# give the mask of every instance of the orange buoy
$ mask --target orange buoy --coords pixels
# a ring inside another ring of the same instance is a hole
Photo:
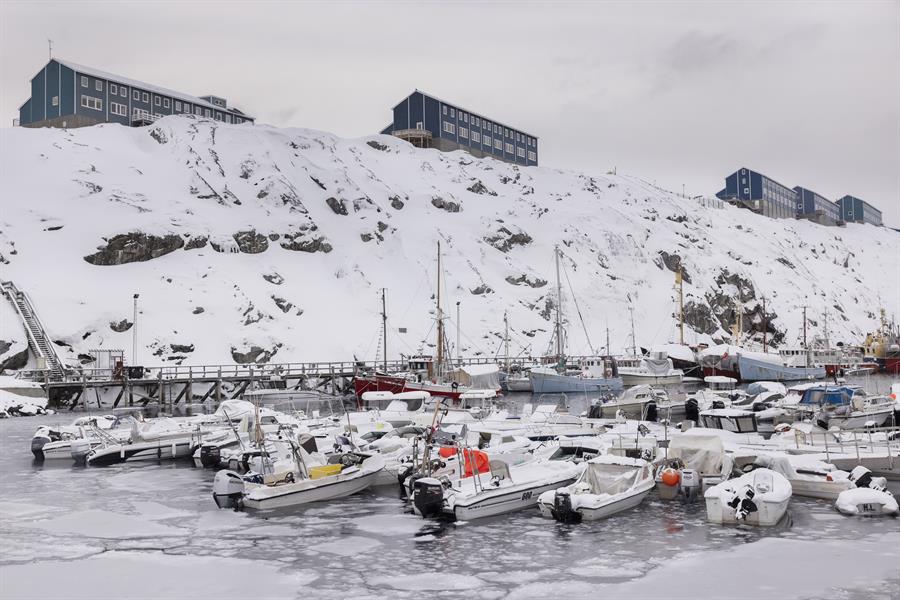
[[[661,476],[661,480],[664,485],[668,486],[673,487],[679,484],[680,480],[680,473],[676,470],[671,468],[667,468],[662,471]]]

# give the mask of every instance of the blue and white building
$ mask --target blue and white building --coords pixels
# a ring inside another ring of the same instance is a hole
[[[718,198],[742,205],[760,214],[775,218],[794,218],[797,213],[797,195],[795,190],[761,173],[746,168],[742,168],[725,178],[725,188],[716,194]]]
[[[465,150],[477,157],[490,157],[525,166],[536,166],[538,162],[538,137],[502,122],[417,90],[393,107],[393,121],[380,132],[395,136],[408,141],[417,147],[432,148],[444,151]]]
[[[797,193],[797,211],[796,216],[800,218],[807,218],[820,221],[824,224],[834,224],[843,220],[841,208],[834,202],[809,189],[800,186],[796,186],[792,189]]]
[[[842,219],[847,222],[867,223],[879,226],[883,225],[882,216],[882,212],[868,203],[856,197],[850,195],[846,195],[837,201],[842,214]]]
[[[253,123],[255,119],[236,108],[228,106],[224,98],[211,95],[198,97],[109,73],[54,57],[31,80],[31,95],[19,109],[19,125],[29,127],[80,127],[103,123],[118,123],[131,126],[147,124],[163,116],[183,114],[213,119],[227,123]]]

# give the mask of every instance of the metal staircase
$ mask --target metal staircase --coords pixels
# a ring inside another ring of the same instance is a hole
[[[12,281],[0,281],[0,290],[10,301],[20,318],[27,334],[29,348],[35,357],[44,361],[51,380],[58,381],[65,378],[65,370],[62,361],[57,353],[53,344],[49,339],[28,295],[16,287]]]

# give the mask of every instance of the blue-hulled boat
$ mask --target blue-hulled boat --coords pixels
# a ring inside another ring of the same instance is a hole
[[[826,371],[824,366],[795,366],[787,363],[782,356],[774,357],[770,360],[757,358],[741,353],[738,357],[738,364],[741,380],[745,382],[762,381],[806,381],[826,378]]]

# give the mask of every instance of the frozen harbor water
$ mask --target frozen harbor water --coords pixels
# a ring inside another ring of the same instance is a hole
[[[788,519],[771,530],[707,525],[703,504],[662,503],[652,494],[640,508],[595,524],[563,525],[540,518],[537,510],[473,523],[433,523],[406,513],[398,491],[368,492],[340,501],[291,512],[251,514],[217,510],[211,498],[212,471],[171,463],[89,468],[33,465],[28,442],[38,424],[68,421],[70,415],[0,420],[0,596],[4,599],[45,598],[384,598],[420,598],[423,590],[435,598],[659,598],[816,598],[864,599],[900,598],[900,520],[844,518],[826,501],[793,498]]]

